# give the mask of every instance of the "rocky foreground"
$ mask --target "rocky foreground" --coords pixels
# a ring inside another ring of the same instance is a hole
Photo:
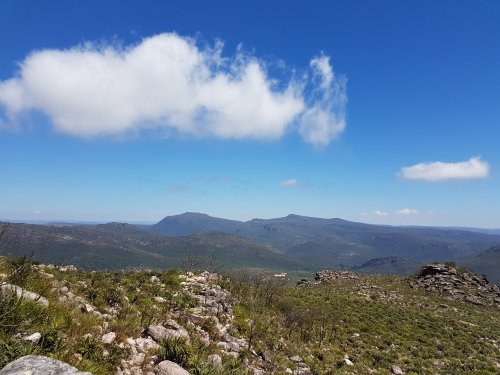
[[[301,280],[297,288],[284,286],[272,277],[246,278],[240,275],[230,279],[208,272],[161,273],[150,271],[122,273],[87,273],[74,268],[37,265],[20,287],[8,273],[0,274],[0,302],[27,301],[22,310],[13,313],[11,327],[0,317],[0,361],[6,354],[13,360],[0,370],[0,375],[77,374],[157,375],[288,374],[335,374],[477,373],[494,374],[500,372],[500,314],[500,290],[482,277],[450,264],[434,264],[423,267],[414,277],[367,276],[352,272],[327,270],[318,272],[313,281]],[[15,321],[17,316],[29,307],[33,309],[23,321]]]

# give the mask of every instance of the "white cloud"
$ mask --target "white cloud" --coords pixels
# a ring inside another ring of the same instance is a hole
[[[395,212],[396,215],[408,216],[412,216],[420,214],[419,213],[419,211],[415,209],[409,208],[405,208]]]
[[[300,183],[297,182],[299,181],[295,179],[286,179],[288,180],[281,181],[280,184],[283,187],[291,187],[296,186]]]
[[[333,70],[330,64],[330,58],[326,56],[323,56],[314,58],[310,61],[310,67],[314,68],[314,73],[321,81],[321,89],[328,90],[334,78]]]
[[[329,57],[323,55],[311,60],[310,66],[313,71],[313,76],[315,84],[312,90],[314,94],[312,100],[309,100],[308,104],[301,114],[299,120],[299,131],[303,138],[310,143],[319,146],[324,146],[340,135],[344,130],[346,126],[345,109],[347,103],[346,86],[346,80],[342,78],[338,79],[335,76],[329,61]]]
[[[407,179],[431,181],[433,182],[440,181],[444,181],[454,179],[475,179],[484,178],[489,175],[489,165],[486,161],[482,161],[480,157],[472,157],[467,161],[454,163],[436,162],[422,163],[408,167],[403,167],[400,173],[402,177]]]
[[[278,139],[297,124],[299,132],[307,142],[320,146],[328,144],[345,129],[344,111],[346,103],[345,80],[336,78],[327,56],[323,55],[311,60],[310,67],[312,74],[305,74],[302,79],[291,79],[287,82],[268,77],[264,62],[239,51],[232,57],[222,57],[222,43],[217,42],[214,47],[199,47],[195,40],[172,33],[164,33],[145,39],[138,44],[124,48],[110,45],[101,46],[90,43],[64,50],[49,49],[32,52],[20,65],[19,73],[13,78],[0,82],[0,103],[13,122],[22,111],[37,110],[46,114],[57,131],[84,138],[135,133],[150,129],[176,132],[184,134],[225,138]]]

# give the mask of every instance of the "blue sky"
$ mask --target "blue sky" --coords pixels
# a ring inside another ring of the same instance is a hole
[[[496,1],[355,1],[315,2],[281,1],[268,2],[202,1],[143,2],[125,1],[47,2],[7,0],[0,3],[0,218],[15,220],[76,220],[154,222],[165,216],[190,211],[205,212],[216,216],[239,219],[279,217],[290,213],[376,223],[454,226],[500,227],[500,149],[500,3]]]

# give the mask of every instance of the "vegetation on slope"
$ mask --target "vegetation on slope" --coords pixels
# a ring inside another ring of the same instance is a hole
[[[354,276],[308,287],[291,287],[273,277],[256,277],[239,273],[217,281],[225,289],[231,292],[234,320],[229,321],[229,333],[246,343],[235,357],[226,355],[217,344],[222,338],[221,328],[205,319],[190,325],[181,316],[185,313],[192,318],[197,316],[200,302],[185,292],[181,283],[184,276],[177,271],[93,272],[58,267],[42,267],[18,258],[1,258],[0,269],[4,280],[41,294],[50,301],[50,309],[5,292],[0,295],[0,366],[25,354],[38,353],[57,358],[95,374],[113,374],[124,358],[130,355],[128,346],[119,345],[129,339],[145,336],[147,327],[173,317],[188,330],[190,340],[166,340],[144,362],[144,367],[151,361],[169,359],[176,361],[194,374],[243,374],[256,368],[267,373],[283,374],[290,370],[298,372],[307,369],[313,374],[366,373],[375,370],[380,374],[389,374],[392,366],[398,365],[406,374],[449,373],[498,373],[500,364],[499,340],[500,334],[500,309],[445,299],[439,295],[409,287],[406,279],[395,276]],[[209,362],[209,355],[221,354],[224,366],[216,370]],[[107,316],[82,312],[80,305],[87,302]],[[108,344],[99,339],[104,332],[116,332],[116,340]],[[38,331],[42,336],[35,344],[22,339]],[[209,333],[210,340],[206,343],[198,338],[199,329]]]

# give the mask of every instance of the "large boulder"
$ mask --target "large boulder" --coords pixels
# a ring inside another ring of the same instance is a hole
[[[28,299],[37,303],[43,306],[48,307],[49,303],[47,299],[43,297],[36,293],[28,291],[18,286],[7,283],[0,283],[0,292],[11,292],[16,294],[20,298]]]
[[[153,338],[156,342],[160,342],[167,339],[180,339],[188,341],[189,339],[189,334],[186,329],[185,329],[172,320],[169,320],[163,324],[165,325],[150,325],[147,329],[147,334]],[[166,328],[165,326],[166,325],[170,328]]]
[[[82,372],[66,363],[50,358],[42,356],[24,356],[8,364],[0,371],[0,375],[93,375],[87,372]]]
[[[161,362],[156,366],[154,370],[156,375],[190,375],[190,373],[177,364],[173,362],[166,360]]]

